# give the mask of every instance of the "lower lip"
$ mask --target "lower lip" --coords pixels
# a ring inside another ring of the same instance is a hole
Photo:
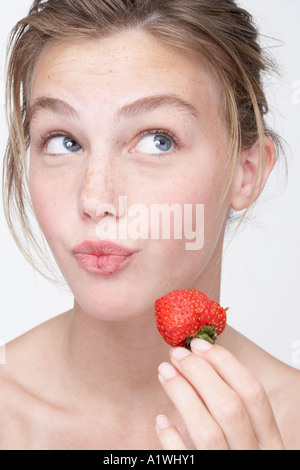
[[[91,273],[104,274],[112,274],[120,270],[130,263],[131,260],[133,259],[134,253],[130,255],[103,255],[99,256],[88,254],[80,253],[76,253],[75,256],[80,266],[87,271]]]

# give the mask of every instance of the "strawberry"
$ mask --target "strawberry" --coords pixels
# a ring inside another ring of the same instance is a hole
[[[216,340],[218,334],[219,335],[224,331],[226,324],[226,312],[228,308],[223,308],[203,293],[195,289],[185,289],[172,291],[155,302],[155,315],[157,327],[159,332],[167,343],[172,346],[182,346],[189,349],[190,342],[195,337],[205,339],[213,344]]]

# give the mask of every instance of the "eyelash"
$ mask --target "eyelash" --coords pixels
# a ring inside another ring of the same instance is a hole
[[[175,146],[175,148],[179,147],[180,143],[180,142],[176,135],[172,132],[168,130],[158,129],[154,130],[148,130],[143,132],[138,135],[138,139],[144,137],[148,135],[160,135],[164,136],[168,138],[172,141]],[[49,142],[51,138],[60,137],[66,137],[74,140],[81,145],[72,135],[63,131],[54,131],[56,132],[51,132],[46,135],[41,137],[39,142],[37,143],[37,147],[40,149],[44,149],[45,145]]]
[[[50,138],[61,137],[67,137],[76,141],[77,143],[77,141],[71,134],[63,132],[64,131],[54,131],[56,132],[51,132],[44,136],[42,136],[37,144],[37,147],[40,149],[44,149],[45,145],[52,139]]]
[[[180,143],[179,140],[175,134],[167,130],[158,129],[156,130],[148,130],[143,132],[139,134],[138,138],[144,137],[148,135],[162,135],[172,140],[176,147],[178,147]]]

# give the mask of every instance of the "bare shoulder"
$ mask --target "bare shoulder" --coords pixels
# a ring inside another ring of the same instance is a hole
[[[232,351],[235,356],[257,377],[263,386],[268,396],[280,431],[284,442],[285,448],[289,450],[295,449],[300,450],[300,409],[299,405],[300,389],[300,370],[294,368],[276,358],[235,330],[229,328],[225,346]]]
[[[300,371],[283,362],[267,353],[259,354],[261,365],[260,376],[262,383],[266,384],[266,389],[284,444],[286,450],[300,450],[300,409],[299,405],[300,389]]]
[[[300,370],[296,369],[285,364],[280,363],[278,367],[278,383],[270,397],[277,421],[287,450],[300,450],[300,409],[299,405],[300,399]]]
[[[52,379],[51,375],[56,368],[52,366],[57,360],[55,356],[55,346],[53,338],[58,336],[53,333],[58,329],[63,316],[59,316],[44,323],[6,344],[2,356],[6,358],[0,365],[0,450],[17,450],[30,448],[31,443],[27,440],[33,436],[29,429],[38,428],[35,418],[45,414],[47,397],[45,390]]]
[[[38,373],[40,377],[43,371],[50,363],[54,361],[60,350],[62,341],[63,327],[64,320],[68,312],[64,314],[59,315],[39,325],[6,344],[5,347],[5,368],[10,375],[18,382],[23,383],[26,389],[26,382],[28,385],[33,382],[34,376]]]
[[[265,385],[266,391],[270,401],[286,450],[300,450],[300,409],[299,405],[300,389],[300,371],[263,351],[258,353],[258,357],[260,360],[260,376],[261,382]]]
[[[22,435],[22,417],[21,409],[28,409],[27,403],[22,396],[21,391],[16,382],[13,376],[7,367],[7,364],[1,364],[0,369],[0,450],[17,450],[15,437]],[[19,441],[18,445],[20,445]]]

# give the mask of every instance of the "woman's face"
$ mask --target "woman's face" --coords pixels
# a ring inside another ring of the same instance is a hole
[[[220,113],[220,91],[206,66],[193,56],[176,51],[141,31],[127,31],[105,39],[58,43],[46,46],[39,58],[33,73],[31,92],[31,104],[30,193],[37,218],[57,262],[79,305],[85,312],[106,320],[117,320],[134,317],[153,309],[154,300],[171,290],[194,287],[208,290],[216,264],[217,257],[221,252],[224,225],[230,204],[228,196],[220,210],[216,210],[226,183],[224,176],[228,163],[228,139]],[[106,238],[134,251],[127,265],[119,265],[117,257],[99,260],[102,267],[97,273],[83,267],[71,250],[85,240],[102,240]],[[182,222],[181,236],[176,237],[172,229],[175,216],[170,219],[171,229],[162,235],[162,220],[167,223],[173,203],[178,205],[177,221]],[[166,210],[161,220],[159,239],[153,235],[158,225],[152,214],[154,209],[163,205]],[[134,204],[140,209],[133,215]],[[191,229],[198,231],[192,239]],[[104,227],[115,227],[113,233]],[[192,243],[192,249],[187,249],[187,243]],[[134,236],[142,233],[143,237]]]

